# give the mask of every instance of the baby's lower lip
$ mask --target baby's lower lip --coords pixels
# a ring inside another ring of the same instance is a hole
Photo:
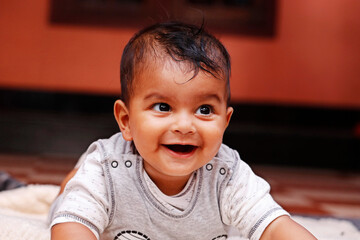
[[[196,150],[199,147],[192,145],[186,145],[174,144],[168,145],[164,144],[163,146],[168,150],[174,155],[180,157],[188,157],[192,155]]]

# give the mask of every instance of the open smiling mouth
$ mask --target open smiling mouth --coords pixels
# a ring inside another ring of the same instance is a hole
[[[191,145],[186,145],[175,144],[171,145],[164,145],[165,147],[174,152],[180,154],[187,154],[193,152],[195,149],[196,151],[197,146]]]

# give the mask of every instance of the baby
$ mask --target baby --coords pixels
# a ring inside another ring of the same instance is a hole
[[[252,172],[248,165],[241,160],[237,152],[222,144],[223,134],[229,123],[233,110],[229,105],[230,93],[229,83],[230,69],[230,57],[224,46],[213,36],[200,27],[177,22],[171,22],[153,25],[138,32],[125,47],[121,62],[121,100],[115,101],[114,114],[121,131],[108,139],[100,140],[91,145],[81,159],[81,166],[69,178],[64,191],[53,204],[51,239],[135,239],[218,240],[227,238],[229,226],[236,228],[241,237],[264,240],[315,239],[310,233],[291,219],[287,213],[270,197],[268,184]]]

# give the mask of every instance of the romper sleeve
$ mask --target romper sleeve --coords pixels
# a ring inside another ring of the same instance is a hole
[[[90,229],[99,240],[99,237],[109,223],[109,210],[111,206],[106,182],[104,169],[101,161],[103,157],[100,149],[95,142],[89,148],[86,154],[84,162],[80,167],[78,171],[72,179],[68,182],[62,195],[58,199],[59,201],[55,210],[51,224],[51,227],[56,224],[67,222],[76,222],[84,225]]]
[[[232,177],[229,181],[223,192],[220,203],[221,212],[224,224],[237,228],[242,237],[252,240],[260,239],[261,236],[266,227],[274,220],[280,216],[289,214],[279,206],[273,199],[270,194],[270,186],[266,181],[254,174],[248,165],[240,159],[238,152],[234,151],[235,158],[237,158],[237,163],[234,168]]]

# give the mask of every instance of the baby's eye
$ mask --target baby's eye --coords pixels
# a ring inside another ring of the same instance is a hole
[[[212,112],[213,114],[212,107],[208,105],[203,105],[201,106],[197,109],[196,114],[205,115],[210,115]]]
[[[168,104],[164,103],[158,103],[154,104],[153,108],[155,111],[162,112],[168,112],[172,109],[171,108]]]

